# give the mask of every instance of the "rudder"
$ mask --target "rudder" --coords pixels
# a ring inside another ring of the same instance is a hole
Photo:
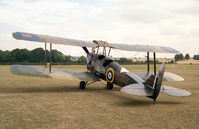
[[[151,91],[152,93],[153,91],[153,95],[148,97],[152,98],[154,101],[155,101],[159,94],[161,87],[163,79],[164,72],[165,68],[165,63],[162,63],[162,64],[157,74],[156,73],[156,77],[155,75],[151,75],[144,83],[145,87]]]

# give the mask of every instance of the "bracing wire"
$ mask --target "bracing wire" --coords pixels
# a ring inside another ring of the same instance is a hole
[[[119,50],[113,49],[114,51],[121,55],[125,57],[127,55],[125,55],[121,52]],[[132,57],[134,57],[139,54],[140,54],[140,52],[136,52]]]
[[[56,68],[57,69],[50,73],[53,73],[57,71],[59,69],[63,68],[64,65],[60,65],[60,66]],[[57,44],[55,44],[56,46],[57,47],[66,53],[69,53],[65,51],[66,50],[62,48]],[[81,51],[76,55],[83,55],[83,52]]]

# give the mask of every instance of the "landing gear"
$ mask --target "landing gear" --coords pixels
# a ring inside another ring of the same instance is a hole
[[[156,103],[156,99],[153,99],[153,105],[157,104]]]
[[[107,84],[106,88],[108,89],[112,89],[113,87],[113,83],[111,83],[107,82]]]
[[[86,86],[86,82],[85,81],[81,81],[79,86],[81,90],[82,89],[85,89]]]

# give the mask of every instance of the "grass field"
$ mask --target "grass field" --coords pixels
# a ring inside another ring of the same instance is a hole
[[[161,94],[159,96],[157,100],[157,104],[153,105],[151,99],[144,97],[139,97],[125,94],[120,92],[120,87],[115,86],[113,90],[107,90],[102,83],[95,83],[89,86],[85,90],[81,90],[78,88],[79,82],[64,80],[58,80],[32,77],[18,76],[12,75],[9,70],[9,66],[0,66],[0,129],[48,129],[63,129],[67,128],[70,129],[74,128],[103,129],[133,129],[167,128],[170,129],[198,129],[199,127],[199,65],[178,65],[174,64],[172,65],[166,65],[166,70],[177,74],[185,78],[185,82],[167,82],[163,84],[167,85],[177,87],[190,91],[192,95],[188,97],[173,97]],[[131,71],[145,71],[146,67],[145,65],[130,65],[125,67]],[[57,67],[77,70],[84,71],[87,66],[55,66]]]

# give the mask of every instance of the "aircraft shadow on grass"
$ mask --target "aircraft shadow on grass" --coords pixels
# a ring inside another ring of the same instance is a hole
[[[122,94],[115,93],[121,89],[118,87],[117,87],[112,90],[108,90],[102,87],[87,88],[86,90],[82,90],[74,86],[54,86],[52,87],[31,87],[13,88],[1,88],[0,90],[0,94],[2,93],[6,94],[27,93],[50,93],[63,92],[67,93],[68,92],[84,92],[86,93],[91,92],[99,95],[108,96],[106,97],[110,99],[115,98],[119,99],[118,100],[118,101],[113,102],[113,105],[122,106],[133,107],[137,106],[141,106],[152,105],[151,101],[137,99],[132,96],[127,96],[121,93]],[[181,102],[163,101],[160,100],[157,104],[166,105],[171,105],[182,104]]]

